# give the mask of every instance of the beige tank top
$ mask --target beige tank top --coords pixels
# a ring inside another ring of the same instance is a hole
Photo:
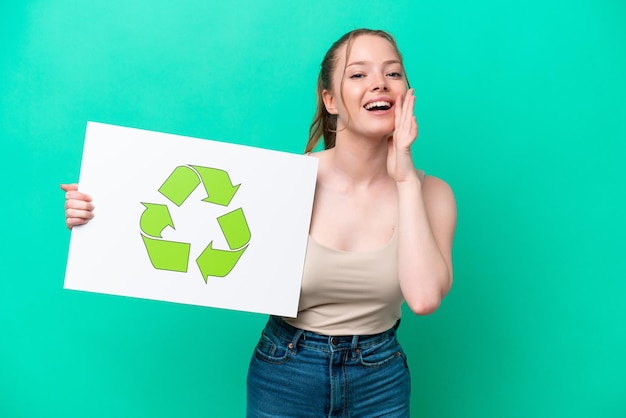
[[[381,249],[369,252],[348,252],[329,248],[318,243],[309,235],[303,276],[298,318],[283,318],[287,322],[296,327],[326,335],[367,335],[382,332],[392,327],[400,317],[403,298],[398,279],[397,254],[397,231],[394,231],[392,239]]]
[[[370,335],[385,331],[393,326],[401,316],[401,306],[404,300],[399,284],[397,256],[398,252],[397,228],[390,241],[379,250],[364,252],[350,252],[330,248],[318,243],[309,235],[304,267],[298,315],[296,318],[282,318],[288,323],[296,327],[326,335]],[[423,170],[417,170],[420,181],[424,180],[425,174]]]

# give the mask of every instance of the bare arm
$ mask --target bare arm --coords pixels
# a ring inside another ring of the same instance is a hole
[[[399,200],[398,245],[399,275],[400,283],[404,297],[412,311],[418,314],[427,314],[436,310],[452,286],[452,244],[456,222],[456,205],[452,191],[446,182],[427,175],[422,186],[417,175],[415,180],[398,183]]]
[[[414,168],[410,148],[417,136],[417,125],[413,110],[415,98],[410,88],[404,98],[399,96],[396,101],[394,135],[389,141],[387,165],[389,174],[395,179],[398,190],[398,260],[400,285],[405,299],[412,311],[418,314],[427,314],[436,310],[450,289],[452,282],[452,258],[451,253],[453,236],[456,225],[456,203],[451,189],[444,181],[430,176],[425,177],[423,186]]]

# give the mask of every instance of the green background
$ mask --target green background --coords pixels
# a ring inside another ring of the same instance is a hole
[[[455,285],[438,312],[425,318],[405,312],[400,336],[409,357],[413,382],[412,412],[417,417],[626,417],[626,274],[623,161],[626,154],[626,3],[620,0],[438,1],[227,1],[10,1],[0,4],[0,167],[3,183],[0,300],[0,417],[242,417],[245,410],[245,377],[249,358],[266,318],[262,315],[63,290],[63,280],[70,233],[64,228],[63,195],[57,184],[78,180],[85,125],[88,120],[302,153],[314,107],[314,90],[319,62],[330,44],[344,32],[362,26],[387,29],[397,36],[412,85],[416,88],[420,135],[413,152],[418,166],[450,183],[457,197],[459,218],[454,250]]]

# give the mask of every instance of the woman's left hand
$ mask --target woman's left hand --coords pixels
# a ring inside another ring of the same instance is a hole
[[[417,177],[412,158],[410,149],[418,134],[418,129],[416,119],[413,113],[415,100],[414,89],[411,88],[405,93],[404,98],[400,94],[397,98],[395,104],[395,126],[393,136],[388,139],[388,150],[387,163],[388,173],[398,182],[403,182],[409,179],[413,179]]]

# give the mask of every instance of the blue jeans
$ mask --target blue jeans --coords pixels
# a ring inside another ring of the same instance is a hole
[[[409,417],[410,378],[405,355],[396,338],[396,326],[380,334],[365,336],[326,336],[293,327],[277,317],[271,316],[252,357],[247,377],[247,418],[270,417],[294,418],[343,417],[361,418],[376,417]]]

